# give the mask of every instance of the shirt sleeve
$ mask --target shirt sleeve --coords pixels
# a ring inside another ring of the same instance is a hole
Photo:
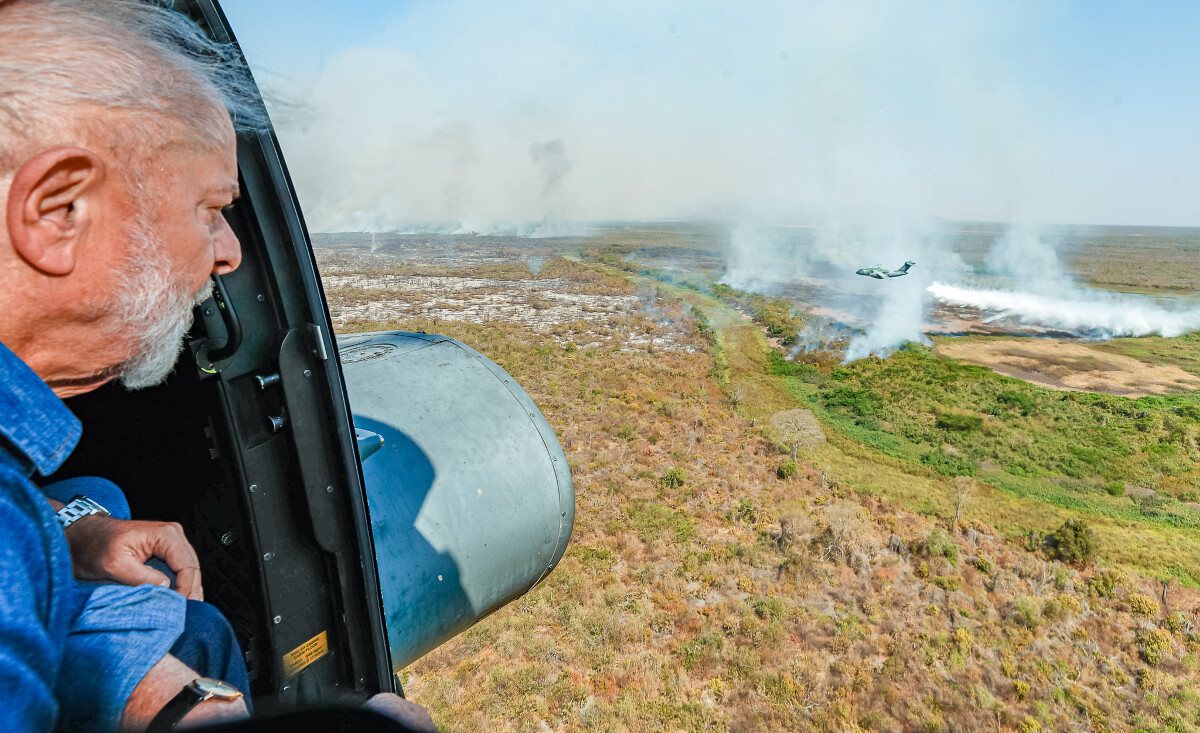
[[[82,612],[71,627],[67,637],[63,665],[58,678],[57,694],[60,701],[60,727],[67,730],[115,731],[119,725],[124,708],[134,689],[150,669],[166,655],[183,630],[186,617],[186,598],[170,589],[149,585],[136,586],[102,585],[91,592]]]
[[[54,724],[57,708],[53,691],[55,677],[61,657],[61,630],[57,635],[47,630],[45,619],[50,618],[51,590],[51,572],[45,540],[27,511],[17,506],[9,493],[0,491],[0,692],[0,730],[21,733],[28,731],[50,731]],[[5,474],[4,467],[0,465],[0,484],[22,480]]]

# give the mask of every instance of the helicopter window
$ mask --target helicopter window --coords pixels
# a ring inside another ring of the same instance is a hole
[[[1195,8],[1118,9],[1080,4],[919,7],[904,4],[538,3],[296,3],[229,0],[223,5],[263,89],[307,222],[334,326],[341,333],[402,329],[461,338],[512,372],[539,405],[564,446],[581,500],[575,541],[559,569],[512,607],[408,668],[418,700],[466,720],[589,728],[861,728],[1022,727],[1173,725],[1165,700],[1192,701],[1200,595],[1200,227],[1200,144],[1195,133],[1200,55],[1187,33],[1200,19]]]

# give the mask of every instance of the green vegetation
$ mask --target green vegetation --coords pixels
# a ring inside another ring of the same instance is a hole
[[[795,344],[797,336],[805,321],[802,315],[797,314],[793,305],[786,300],[738,290],[720,283],[713,283],[710,289],[711,294],[720,301],[752,317],[753,321],[765,329],[768,336],[780,338],[783,346],[790,346]]]
[[[1191,416],[1200,406],[1196,396],[1157,396],[1134,399],[1097,394],[1055,391],[996,374],[988,369],[936,358],[928,347],[911,346],[884,361],[864,360],[845,367],[787,362],[775,354],[771,370],[789,380],[791,386],[829,422],[864,443],[896,458],[918,459],[946,475],[972,474],[986,461],[1015,476],[1059,479],[1082,494],[1097,493],[1112,481],[1124,481],[1153,488],[1182,491],[1200,488],[1200,473],[1195,469],[1200,425]],[[1152,506],[1146,517],[1165,521],[1163,506]]]
[[[788,458],[781,462],[776,472],[779,479],[784,480],[788,479],[795,475],[797,468],[796,462],[790,458]]]
[[[1200,377],[1200,333],[1193,333],[1173,338],[1168,338],[1153,336],[1148,337],[1115,339],[1100,345],[1101,349],[1128,356],[1148,363],[1173,365]],[[1193,415],[1193,419],[1200,419],[1200,412]]]
[[[1098,552],[1098,539],[1095,532],[1085,521],[1077,519],[1069,519],[1047,539],[1048,555],[1066,563],[1089,566],[1094,560]]]
[[[661,478],[662,485],[666,488],[678,488],[684,485],[688,479],[688,474],[683,468],[676,466],[667,470]]]

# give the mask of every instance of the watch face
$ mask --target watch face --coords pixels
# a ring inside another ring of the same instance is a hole
[[[233,686],[225,682],[209,678],[197,678],[193,683],[201,692],[217,697],[227,699],[237,699],[243,695]]]

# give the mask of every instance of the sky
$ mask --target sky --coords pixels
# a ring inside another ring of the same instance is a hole
[[[1056,223],[1200,226],[1200,43],[1200,3],[1035,2],[627,1],[590,2],[446,0],[440,2],[224,0],[223,7],[267,97],[283,149],[312,229],[392,231],[419,226],[483,232],[512,226],[525,233],[560,234],[579,221],[696,218],[785,222],[889,215],[1038,224]]]

